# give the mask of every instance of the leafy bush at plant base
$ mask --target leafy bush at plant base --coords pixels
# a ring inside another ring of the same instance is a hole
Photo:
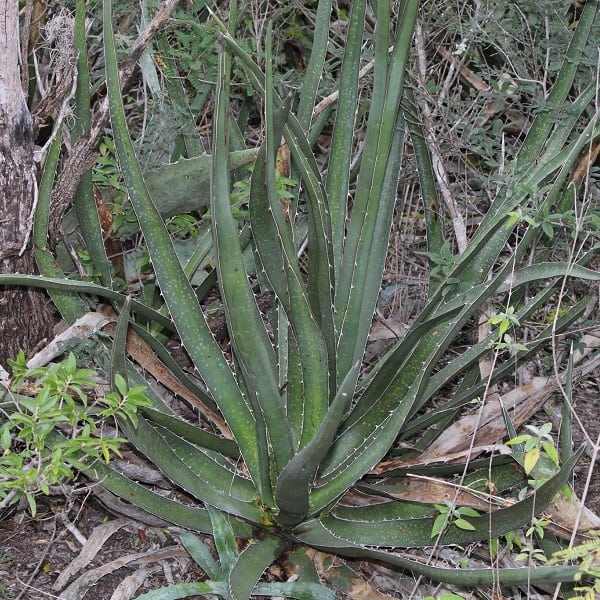
[[[13,371],[10,388],[0,388],[0,445],[2,452],[0,459],[0,509],[26,498],[33,517],[37,511],[36,496],[41,493],[48,494],[51,486],[61,484],[73,478],[75,471],[86,467],[85,459],[103,460],[108,464],[111,454],[119,454],[119,447],[126,439],[101,434],[101,427],[109,418],[119,417],[136,424],[138,407],[150,404],[142,393],[143,387],[128,389],[124,379],[118,375],[115,382],[116,390],[105,395],[94,397],[98,386],[94,370],[77,368],[75,357],[72,353],[63,361],[48,367],[27,368],[22,352],[11,364]],[[70,429],[69,437],[50,444],[61,427]],[[88,395],[93,397],[88,404]]]
[[[209,591],[235,599],[265,593],[258,582],[264,570],[283,552],[282,543],[313,547],[345,556],[376,560],[444,582],[467,586],[573,581],[579,572],[576,566],[525,568],[447,569],[419,561],[396,549],[490,541],[529,524],[567,483],[578,455],[569,456],[534,492],[493,511],[475,513],[436,502],[426,504],[396,499],[396,475],[375,469],[401,441],[418,439],[416,450],[430,444],[455,417],[456,411],[505,377],[583,314],[585,298],[570,307],[545,331],[482,380],[477,363],[499,340],[495,331],[439,369],[446,351],[489,299],[515,308],[517,323],[548,303],[566,277],[599,280],[598,272],[585,268],[595,251],[585,246],[577,262],[534,263],[529,252],[539,232],[515,218],[520,209],[536,216],[573,198],[568,173],[600,132],[596,118],[580,120],[595,95],[593,84],[572,102],[566,98],[597,10],[596,1],[587,1],[547,103],[550,109],[538,115],[514,161],[506,165],[505,182],[464,252],[454,258],[409,331],[365,378],[361,378],[361,363],[381,283],[402,160],[406,123],[402,104],[405,74],[419,2],[406,0],[393,17],[389,0],[372,4],[377,24],[372,32],[365,23],[366,0],[352,2],[327,173],[320,172],[310,144],[320,123],[312,114],[326,50],[331,2],[319,2],[312,53],[296,100],[277,95],[269,61],[264,73],[222,24],[214,113],[210,207],[217,279],[231,345],[230,355],[223,352],[210,331],[185,265],[181,265],[166,227],[146,186],[127,129],[117,71],[110,0],[104,0],[104,45],[112,130],[119,162],[168,314],[101,285],[63,280],[40,252],[40,269],[45,277],[0,276],[0,283],[46,286],[65,318],[72,322],[82,313],[81,294],[91,294],[111,301],[120,312],[112,356],[112,369],[136,386],[142,378],[125,356],[127,326],[145,338],[200,403],[224,417],[230,439],[177,417],[161,398],[149,391],[152,407],[140,407],[137,428],[123,420],[120,426],[131,443],[191,498],[189,502],[163,497],[96,461],[84,470],[107,489],[167,521],[198,531],[213,533],[215,508],[236,537],[252,540],[245,551],[231,560],[223,585]],[[229,75],[232,59],[247,72],[248,83],[265,104],[265,138],[254,163],[249,200],[250,229],[260,290],[274,292],[275,305],[264,318],[257,305],[236,221],[231,212],[228,140],[231,136]],[[350,179],[363,43],[367,35],[374,45],[373,88],[357,180]],[[206,388],[204,392],[188,378],[148,332],[147,322],[165,330],[175,329]],[[275,157],[283,135],[291,153],[294,178],[301,182],[302,191],[286,211],[277,193]],[[37,235],[43,240],[46,208],[58,159],[59,140],[48,154],[36,218]],[[505,496],[516,483],[501,484],[502,459],[456,466],[459,473],[479,467]],[[423,189],[434,189],[426,151],[419,158]],[[452,518],[438,523],[439,535],[432,540],[432,528],[440,512],[437,503]],[[453,397],[442,402],[437,393],[450,384],[458,385]],[[419,136],[420,125],[411,114],[411,137]],[[532,297],[520,294],[527,285],[539,286]],[[236,5],[232,2],[228,23],[236,24]],[[558,124],[555,111],[570,105]],[[435,406],[421,411],[432,398],[439,398]],[[513,245],[511,254],[503,252],[509,238]],[[361,497],[358,505],[339,500]],[[264,53],[270,55],[270,30]],[[439,248],[444,240],[429,240]]]

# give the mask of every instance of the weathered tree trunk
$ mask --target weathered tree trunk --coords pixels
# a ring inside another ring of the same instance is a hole
[[[0,4],[0,273],[33,273],[35,268],[33,254],[27,239],[33,207],[35,183],[33,155],[32,121],[21,86],[19,62],[18,19],[18,0],[3,0]],[[52,324],[47,298],[43,292],[20,288],[0,287],[0,365],[6,365],[6,359],[15,356],[19,348],[29,352],[38,342],[49,334]]]

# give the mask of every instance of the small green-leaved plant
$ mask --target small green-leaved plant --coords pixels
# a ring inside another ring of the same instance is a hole
[[[432,265],[430,273],[430,278],[435,281],[441,282],[447,280],[448,276],[451,272],[455,262],[455,258],[453,254],[449,243],[445,242],[437,252],[429,252],[428,257]]]
[[[249,217],[248,203],[250,198],[251,183],[249,178],[242,179],[233,183],[233,190],[231,194],[231,199],[232,215],[238,219],[244,219]],[[295,180],[281,175],[279,171],[275,171],[275,180],[277,195],[281,203],[284,204],[294,199],[295,195],[289,190],[295,188],[299,183]],[[204,218],[210,217],[210,211],[204,214]],[[252,173],[252,169],[250,167],[247,172]]]
[[[190,237],[197,238],[199,232],[198,227],[198,219],[191,214],[185,213],[170,218],[166,224],[170,233],[176,238],[183,239]]]
[[[508,446],[521,445],[522,443],[524,453],[522,465],[527,475],[535,474],[534,470],[543,455],[550,461],[544,461],[550,465],[554,465],[556,468],[554,472],[558,469],[559,463],[559,458],[558,451],[550,434],[552,428],[552,424],[548,422],[539,427],[528,425],[525,427],[532,433],[519,435],[506,442]],[[538,485],[554,473],[545,471],[538,473],[535,480]]]
[[[432,538],[437,536],[444,532],[448,526],[453,526],[466,531],[472,531],[477,528],[463,517],[479,517],[480,513],[474,509],[469,507],[457,507],[449,500],[445,500],[443,504],[436,504],[434,505],[439,513],[434,521],[431,533]]]
[[[492,347],[497,350],[501,350],[508,349],[512,353],[523,350],[527,350],[527,347],[522,344],[515,342],[508,332],[509,328],[519,326],[520,322],[516,314],[514,306],[509,306],[506,311],[492,316],[488,319],[489,325],[497,325],[498,327],[496,340],[492,342]]]
[[[541,562],[547,562],[547,558],[544,553],[542,549],[536,547],[533,543],[528,541],[522,544],[520,553],[514,558],[517,560],[525,560]]]
[[[550,522],[548,519],[533,517],[531,526],[527,530],[525,535],[530,536],[534,534],[540,538],[544,538],[545,528]]]
[[[101,419],[120,416],[126,418],[135,426],[137,422],[136,409],[149,403],[143,394],[144,387],[128,388],[124,378],[118,375],[114,378],[116,391],[105,395],[96,395],[95,391],[98,386],[95,370],[78,368],[73,353],[61,362],[47,367],[27,368],[24,354],[20,353],[15,361],[8,361],[14,370],[10,386],[0,396],[0,509],[26,498],[32,514],[36,515],[36,495],[50,493],[50,486],[61,484],[73,478],[75,469],[84,468],[88,459],[101,459],[108,464],[111,454],[119,454],[119,447],[126,439],[101,434],[99,424]],[[60,442],[54,438],[51,449],[47,443],[50,437],[61,432]]]

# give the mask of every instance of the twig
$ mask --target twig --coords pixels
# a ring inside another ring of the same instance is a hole
[[[337,101],[339,97],[339,90],[336,90],[324,98],[314,107],[313,112],[313,118],[317,116],[325,110],[329,106]],[[375,61],[371,60],[360,70],[358,76],[359,80],[368,74],[372,69],[374,67]],[[392,50],[394,48],[390,48],[388,52]]]
[[[65,509],[59,513],[59,517],[61,522],[64,526],[77,540],[82,546],[87,542],[87,539],[76,526],[75,524],[68,519]]]
[[[448,176],[437,140],[434,132],[431,108],[427,102],[416,98],[421,112],[426,137],[431,154],[432,167],[443,199],[447,210],[451,218],[459,253],[465,252],[467,245],[467,238],[465,222],[459,211],[451,191]],[[417,53],[418,76],[420,85],[425,89],[426,73],[425,41],[421,25],[417,22],[415,30],[415,46]]]

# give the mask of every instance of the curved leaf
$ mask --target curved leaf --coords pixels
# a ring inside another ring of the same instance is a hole
[[[567,581],[576,581],[580,574],[579,566],[545,566],[533,568],[503,568],[461,569],[436,567],[416,559],[410,559],[405,555],[352,544],[337,537],[318,522],[310,522],[310,529],[298,530],[296,535],[301,541],[321,550],[353,558],[370,559],[428,577],[435,581],[468,587],[484,586],[491,587],[496,585],[507,586],[541,583],[557,583]]]
[[[125,433],[129,440],[142,452],[172,481],[201,501],[259,524],[263,514],[258,502],[257,492],[250,480],[240,477],[230,463],[216,453],[203,449],[188,442],[158,425],[151,426],[144,418],[140,416],[137,428],[123,427]]]
[[[167,429],[176,435],[192,443],[208,450],[213,450],[231,458],[239,458],[239,449],[234,441],[217,436],[205,430],[184,421],[178,417],[172,416],[149,407],[140,407],[139,412],[144,415],[146,419]]]
[[[227,598],[227,588],[224,582],[207,581],[206,582],[179,583],[162,587],[145,593],[137,597],[137,600],[178,600],[192,596],[206,596],[215,595],[223,598]]]
[[[206,544],[200,540],[198,536],[190,532],[184,532],[179,537],[181,543],[199,567],[205,572],[209,579],[221,581],[225,580],[225,575],[222,569],[212,556],[212,552]]]
[[[279,555],[281,541],[274,537],[265,537],[267,538],[251,541],[238,558],[228,575],[228,587],[231,600],[248,600],[252,594],[256,594],[254,590],[256,584],[264,572],[275,560]]]
[[[246,275],[237,233],[238,225],[231,212],[229,181],[227,170],[227,144],[226,140],[230,58],[223,48],[220,53],[213,137],[214,141],[211,198],[213,233],[217,254],[217,266],[220,288],[232,345],[248,390],[257,423],[258,447],[269,454],[264,455],[260,464],[263,494],[268,488],[270,470],[281,471],[293,454],[293,446],[287,417],[280,399],[275,354]]]
[[[430,515],[418,517],[419,507],[410,506],[413,512],[407,517],[407,508],[401,500],[364,507],[339,507],[333,510],[331,514],[320,519],[320,524],[338,538],[358,545],[384,547],[423,547],[432,545],[432,530],[435,509],[429,507]],[[528,523],[548,506],[554,497],[569,480],[571,472],[582,453],[581,451],[576,455],[570,458],[553,477],[524,499],[510,506],[482,514],[476,518],[464,518],[473,529],[465,529],[449,524],[438,540],[443,545],[455,544],[464,545],[477,541],[499,537]]]
[[[133,207],[145,237],[158,284],[183,344],[212,394],[238,443],[248,469],[260,488],[265,485],[262,466],[257,447],[255,419],[241,392],[223,355],[207,325],[193,289],[181,266],[164,223],[149,195],[128,134],[120,89],[111,17],[111,0],[103,0],[105,60],[110,113],[119,161],[129,192]],[[264,490],[268,498],[268,490]]]
[[[313,439],[293,457],[277,480],[276,493],[277,504],[282,511],[277,520],[284,525],[295,525],[306,517],[310,509],[309,492],[319,464],[328,451],[335,436],[341,417],[350,405],[353,397],[355,374],[352,370],[348,375],[340,387],[329,409],[325,415]]]
[[[269,139],[261,149],[255,165],[252,181],[249,207],[251,224],[257,253],[266,277],[286,313],[288,323],[291,328],[291,344],[297,344],[297,357],[300,362],[290,361],[288,365],[288,378],[300,385],[291,388],[287,411],[299,439],[300,448],[312,439],[327,409],[328,403],[328,369],[326,347],[309,302],[297,258],[290,227],[284,216],[274,185],[274,149],[268,150]],[[286,105],[269,118],[267,124],[271,144],[281,137],[281,131],[288,113]]]

